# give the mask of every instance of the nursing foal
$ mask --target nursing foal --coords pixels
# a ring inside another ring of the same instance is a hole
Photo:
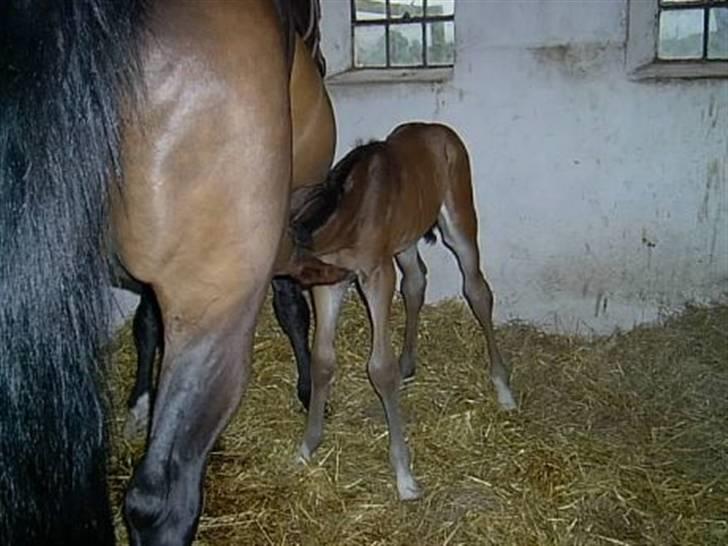
[[[413,375],[417,320],[424,298],[426,269],[417,249],[417,242],[437,225],[445,244],[456,256],[463,277],[463,293],[485,334],[490,360],[490,377],[503,409],[514,409],[516,404],[509,385],[509,375],[496,345],[492,323],[493,295],[479,267],[478,231],[468,154],[462,141],[452,129],[440,124],[411,123],[399,126],[383,141],[372,142],[355,148],[335,166],[324,184],[313,188],[302,188],[292,201],[300,203],[292,223],[312,235],[311,250],[321,261],[354,271],[368,307],[372,328],[372,347],[368,367],[370,379],[383,405],[389,427],[390,459],[396,478],[399,496],[402,500],[417,499],[422,493],[411,472],[409,451],[405,441],[398,400],[400,377]],[[335,368],[334,338],[338,313],[350,280],[338,284],[314,286],[312,292],[316,321],[312,353],[312,392],[305,433],[299,456],[308,461],[322,440],[325,407]],[[401,285],[407,316],[404,350],[398,366],[391,343],[388,322],[395,285],[394,260],[403,274]]]

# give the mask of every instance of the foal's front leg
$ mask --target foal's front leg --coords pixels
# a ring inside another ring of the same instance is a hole
[[[314,304],[316,322],[312,353],[311,374],[311,401],[308,412],[306,429],[299,453],[300,458],[305,461],[309,461],[313,453],[320,444],[323,435],[324,415],[326,403],[333,379],[336,360],[334,344],[336,331],[336,324],[340,308],[350,281],[345,281],[334,285],[313,286],[311,294]]]
[[[380,265],[365,278],[360,278],[360,282],[368,307],[372,324],[372,348],[368,366],[369,377],[383,405],[389,429],[389,441],[390,461],[396,476],[398,493],[401,500],[413,500],[421,497],[422,492],[411,472],[409,450],[404,437],[399,405],[399,394],[400,374],[397,362],[391,343],[388,323],[395,282],[394,266],[391,260]]]

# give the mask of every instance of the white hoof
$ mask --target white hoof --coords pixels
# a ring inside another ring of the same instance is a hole
[[[128,440],[134,440],[146,434],[148,426],[150,406],[149,395],[144,393],[137,401],[136,405],[130,410],[125,423],[124,430],[124,437]]]
[[[420,499],[423,495],[423,491],[413,477],[409,476],[397,481],[397,487],[400,501],[411,501]]]
[[[310,463],[312,454],[308,448],[305,443],[301,445],[295,459],[295,463],[298,465],[306,465]]]
[[[495,386],[498,402],[502,409],[506,411],[512,411],[517,409],[518,407],[511,390],[509,386],[508,386],[500,380],[496,378],[493,382]]]

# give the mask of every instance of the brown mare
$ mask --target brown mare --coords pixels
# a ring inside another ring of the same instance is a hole
[[[492,326],[493,294],[481,271],[477,239],[478,231],[468,154],[462,141],[452,129],[440,124],[411,123],[399,126],[382,142],[373,142],[354,149],[336,165],[324,186],[299,191],[293,198],[304,203],[294,220],[313,233],[312,250],[321,260],[355,272],[369,311],[372,329],[372,346],[368,367],[370,379],[383,405],[389,427],[391,463],[395,472],[399,497],[403,500],[419,498],[421,491],[410,471],[410,459],[401,421],[398,398],[400,378],[413,375],[418,315],[424,300],[426,269],[417,249],[417,242],[436,225],[446,245],[456,256],[463,279],[463,293],[484,332],[490,360],[490,376],[502,408],[509,410],[517,407],[509,385],[509,375],[497,347]],[[333,285],[312,287],[316,319],[312,356],[312,394],[306,429],[300,451],[302,460],[309,460],[322,439],[325,407],[335,368],[334,340],[337,316],[349,282],[345,281]],[[391,345],[388,321],[395,284],[394,260],[402,272],[401,288],[407,314],[405,340],[399,367]]]
[[[318,0],[309,4],[303,1],[294,5],[293,15],[297,33],[290,84],[292,140],[292,188],[300,188],[321,183],[326,177],[333,161],[336,141],[335,119],[330,99],[321,79],[325,72],[325,60],[320,52],[318,22],[319,14]],[[153,396],[153,375],[157,353],[163,354],[162,330],[159,323],[159,311],[152,290],[124,274],[123,268],[118,267],[117,284],[121,287],[141,295],[141,301],[134,318],[134,335],[138,358],[138,370],[135,383],[128,401],[129,412],[124,429],[126,438],[138,437],[147,433],[150,408]],[[307,408],[310,394],[310,382],[308,338],[308,305],[299,290],[295,290],[290,279],[276,276],[273,280],[275,314],[291,340],[298,365],[298,394]],[[290,276],[307,286],[314,281],[330,282],[339,279],[347,273],[322,264],[307,253],[302,253],[293,234],[289,233],[283,238],[274,273]],[[216,220],[213,214],[208,219],[211,223]],[[294,326],[302,324],[303,329]]]
[[[202,507],[202,483],[209,451],[239,403],[249,375],[253,329],[273,272],[290,270],[294,247],[285,233],[293,170],[298,184],[317,183],[328,170],[334,145],[334,118],[314,58],[293,35],[294,26],[304,35],[318,23],[296,13],[319,11],[298,0],[114,0],[9,0],[0,7],[0,242],[0,293],[5,301],[0,320],[0,477],[0,544],[114,544],[114,535],[106,483],[108,448],[101,361],[106,317],[107,235],[126,274],[154,290],[164,322],[164,348],[146,453],[135,469],[125,498],[125,514],[132,545],[183,545],[192,543]]]
[[[251,340],[255,323],[272,272],[285,272],[293,249],[289,236],[278,245],[285,228],[291,177],[299,186],[324,180],[332,159],[335,142],[333,112],[317,65],[298,37],[290,77],[274,5],[268,1],[249,2],[220,2],[160,3],[151,31],[154,38],[143,58],[148,92],[138,125],[129,126],[125,138],[125,192],[112,211],[116,247],[124,267],[135,278],[153,287],[164,323],[164,352],[159,374],[147,450],[131,481],[126,500],[126,512],[133,544],[182,543],[189,542],[201,508],[201,481],[208,452],[237,406],[249,375]]]

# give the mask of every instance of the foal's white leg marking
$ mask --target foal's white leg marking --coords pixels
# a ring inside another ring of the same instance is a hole
[[[149,393],[146,393],[139,397],[135,405],[128,413],[124,428],[124,437],[128,440],[133,440],[145,434],[148,427],[149,419],[150,404]]]
[[[413,500],[421,497],[422,492],[411,472],[409,449],[405,441],[399,408],[399,392],[400,376],[398,363],[391,345],[388,322],[391,304],[394,291],[395,274],[391,259],[377,268],[360,284],[368,305],[372,324],[372,348],[368,366],[370,379],[382,403],[389,428],[389,459],[395,473],[399,498],[403,500]]]
[[[493,299],[492,292],[480,269],[479,260],[479,252],[476,235],[465,233],[447,207],[447,202],[441,209],[438,221],[443,240],[457,258],[463,279],[463,293],[473,313],[480,324],[486,338],[490,361],[490,378],[495,388],[498,402],[502,409],[509,411],[516,409],[517,405],[509,384],[509,373],[504,364],[496,343],[492,323],[492,315]],[[461,214],[471,214],[475,217],[475,212],[471,206],[471,210],[457,211]]]
[[[342,302],[351,281],[344,281],[336,285],[320,286],[313,287],[311,292],[315,310],[315,326],[314,339],[311,354],[311,399],[307,419],[306,429],[298,455],[299,461],[308,462],[321,442],[323,434],[325,408],[331,384],[333,380],[336,358],[334,345],[337,319]]]
[[[511,411],[517,409],[517,405],[510,387],[501,377],[491,378],[496,390],[497,398],[499,404],[504,411]]]

